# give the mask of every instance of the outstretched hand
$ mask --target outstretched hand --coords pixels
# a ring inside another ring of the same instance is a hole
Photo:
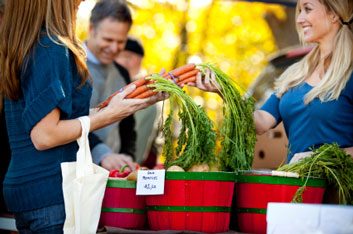
[[[135,84],[127,86],[124,90],[113,97],[106,108],[113,112],[115,116],[119,117],[121,119],[117,119],[119,120],[128,116],[135,113],[137,111],[145,108],[156,103],[157,102],[165,99],[169,96],[168,95],[164,93],[159,93],[150,97],[141,99],[135,98],[126,98],[127,94],[128,95],[136,89],[136,85],[133,85]]]
[[[205,91],[217,93],[221,92],[220,91],[220,87],[216,80],[216,76],[215,73],[208,69],[206,69],[206,72],[204,77],[203,77],[201,72],[198,73],[196,77],[196,82],[194,83],[188,83],[189,86],[193,86]]]

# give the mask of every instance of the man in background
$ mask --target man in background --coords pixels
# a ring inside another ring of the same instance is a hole
[[[126,85],[129,81],[123,77],[129,74],[124,68],[118,69],[113,64],[114,58],[124,49],[132,22],[131,13],[125,1],[121,0],[99,0],[96,4],[91,13],[89,28],[89,36],[84,45],[87,53],[87,65],[93,81],[93,89],[91,101],[91,108],[95,107],[113,93]],[[96,145],[92,150],[93,159],[95,163],[99,163],[108,170],[120,168],[127,164],[133,170],[135,166],[133,162],[135,149],[136,134],[134,130],[135,121],[133,116],[129,116],[117,124],[114,124],[93,133],[105,143]]]

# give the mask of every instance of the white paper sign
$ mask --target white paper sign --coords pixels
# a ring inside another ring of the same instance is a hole
[[[165,171],[164,169],[162,170],[138,170],[137,183],[136,195],[159,195],[164,194]]]

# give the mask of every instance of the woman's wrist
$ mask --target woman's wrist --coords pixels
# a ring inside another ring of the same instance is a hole
[[[89,116],[91,122],[91,126],[90,130],[91,132],[99,129],[109,125],[110,124],[114,122],[113,116],[113,112],[108,108],[107,107],[97,111],[93,111]]]

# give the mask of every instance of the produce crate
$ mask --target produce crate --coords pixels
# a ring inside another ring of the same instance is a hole
[[[267,206],[269,202],[291,202],[298,188],[304,184],[306,179],[266,175],[262,175],[254,172],[246,172],[238,174],[237,181],[235,188],[233,210],[234,214],[232,220],[232,226],[236,226],[240,232],[251,233],[266,233],[267,226],[266,223],[266,218]],[[307,183],[306,189],[303,194],[303,203],[322,203],[324,193],[326,184],[325,180],[320,179],[310,178]]]
[[[116,179],[109,178],[107,184],[105,194],[103,200],[100,221],[100,226],[107,226],[123,228],[130,229],[141,229],[145,228],[146,221],[145,204],[145,196],[136,196],[136,181],[132,181]]]
[[[224,232],[229,230],[231,206],[234,189],[235,174],[227,172],[166,172],[165,189],[164,195],[159,195],[147,196],[146,199],[148,214],[149,227],[153,230],[183,230],[205,232],[209,233],[216,232]]]

